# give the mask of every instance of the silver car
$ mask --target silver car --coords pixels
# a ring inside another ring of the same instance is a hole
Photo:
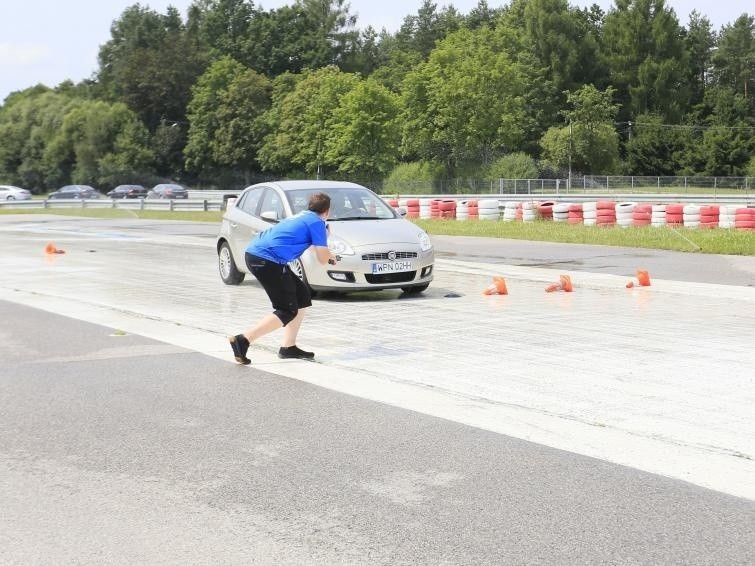
[[[25,189],[9,185],[0,185],[0,200],[27,200],[32,198],[31,192]]]
[[[432,244],[426,232],[405,219],[377,195],[365,187],[350,182],[318,181],[281,181],[256,184],[245,189],[224,215],[217,243],[220,276],[224,283],[234,285],[241,283],[248,272],[244,259],[245,250],[252,238],[280,220],[296,214],[306,209],[310,195],[316,192],[326,192],[331,198],[328,246],[338,258],[336,265],[321,266],[311,249],[290,264],[292,270],[314,291],[332,291],[343,292],[400,288],[406,293],[422,293],[433,279],[434,252]]]

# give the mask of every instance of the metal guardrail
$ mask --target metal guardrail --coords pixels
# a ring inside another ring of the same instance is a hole
[[[745,206],[755,207],[755,193],[743,194],[694,194],[672,193],[604,193],[586,194],[582,193],[504,194],[438,194],[434,195],[422,194],[402,194],[401,198],[411,198],[430,199],[441,198],[445,200],[493,199],[500,201],[545,201],[572,202],[576,203],[598,200],[602,198],[618,201],[631,201],[660,204],[681,203],[741,204]],[[228,200],[223,198],[207,199],[184,199],[54,199],[50,200],[36,199],[21,201],[0,201],[0,209],[73,209],[77,208],[100,209],[183,211],[225,211]],[[238,193],[229,191],[227,197],[233,197]],[[383,195],[383,199],[396,198],[391,195]]]
[[[35,199],[19,201],[0,201],[0,209],[43,209],[60,208],[71,209],[75,208],[102,209],[149,210],[178,211],[221,211],[225,209],[225,202],[222,197],[218,199],[115,199]]]

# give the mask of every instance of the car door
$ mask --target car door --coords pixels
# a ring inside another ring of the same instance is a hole
[[[243,264],[244,253],[249,243],[266,225],[258,216],[259,203],[265,190],[265,187],[258,187],[245,192],[238,203],[229,210],[226,216],[229,222],[230,241],[235,262]]]

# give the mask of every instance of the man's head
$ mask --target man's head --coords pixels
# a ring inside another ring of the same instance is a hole
[[[311,195],[309,199],[308,210],[312,211],[319,215],[322,215],[329,211],[330,207],[330,202],[331,200],[328,194],[322,192],[318,192]]]

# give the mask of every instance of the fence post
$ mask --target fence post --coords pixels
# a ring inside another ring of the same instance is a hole
[[[169,210],[172,212],[174,209],[174,201],[173,199],[169,199]]]
[[[634,176],[631,176],[631,187],[633,193],[634,187]]]
[[[208,204],[207,199],[204,199],[203,202],[203,211],[205,211],[205,213],[208,209]]]
[[[140,198],[140,210],[144,210],[145,203],[145,199],[144,198]]]
[[[684,179],[684,183],[685,193],[687,190],[687,178],[685,175]]]
[[[657,188],[660,189],[660,178],[658,175],[657,180]]]
[[[531,195],[531,180],[529,179],[527,179],[527,194],[530,195]]]

